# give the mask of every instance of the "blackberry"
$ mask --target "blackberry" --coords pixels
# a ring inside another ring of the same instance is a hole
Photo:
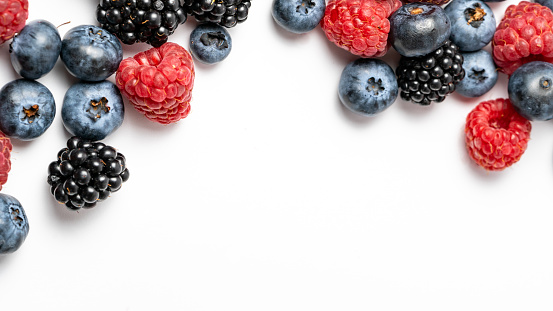
[[[178,26],[187,21],[187,14],[182,4],[181,0],[101,0],[96,11],[96,17],[102,28],[116,35],[124,44],[131,45],[137,42],[145,42],[157,48],[167,41],[169,36],[174,33]]]
[[[244,22],[247,18],[249,9],[251,5],[251,0],[184,0],[184,6],[188,14],[194,16],[198,22],[210,22],[229,28],[233,27],[240,23]]]
[[[400,97],[406,101],[411,101],[418,104],[426,106],[433,102],[442,102],[447,95],[455,91],[456,84],[464,78],[465,72],[462,66],[463,62],[463,58],[457,46],[448,39],[442,46],[434,51],[426,55],[417,57],[401,57],[396,73],[400,90]]]
[[[129,177],[129,171],[126,165],[126,160],[123,154],[117,152],[116,149],[103,143],[84,140],[74,136],[67,141],[67,147],[63,148],[58,152],[57,159],[49,164],[47,181],[50,186],[51,192],[57,201],[72,210],[78,210],[82,208],[92,208],[99,202],[108,198],[111,193],[119,190],[123,182],[127,181]]]

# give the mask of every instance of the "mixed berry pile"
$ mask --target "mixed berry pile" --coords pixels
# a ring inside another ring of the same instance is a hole
[[[187,117],[191,108],[192,93],[195,80],[195,60],[208,64],[217,64],[229,55],[232,45],[229,29],[247,21],[251,0],[99,0],[95,16],[98,23],[93,25],[77,25],[68,30],[62,38],[56,26],[46,20],[27,21],[30,6],[28,0],[0,0],[0,43],[9,44],[10,58],[14,71],[22,77],[4,85],[0,90],[0,187],[7,182],[11,166],[12,139],[32,141],[43,135],[55,120],[56,106],[53,95],[48,88],[36,80],[50,73],[59,58],[69,73],[78,79],[66,92],[61,106],[61,121],[71,137],[47,168],[47,182],[54,200],[72,211],[93,208],[121,189],[130,176],[125,156],[115,148],[101,142],[123,125],[126,105],[132,107],[144,115],[146,120],[164,124],[173,124]],[[21,203],[13,197],[0,192],[0,255],[16,251],[23,243],[29,231],[29,224]],[[190,35],[190,52],[178,43],[170,42],[169,38],[190,16],[197,20],[197,25]],[[123,60],[123,47],[139,42],[146,43],[152,47]],[[109,81],[112,76],[116,83]]]
[[[504,0],[406,0],[402,2],[391,0],[330,0],[326,2],[313,0],[273,0],[272,14],[277,24],[288,31],[300,34],[309,32],[320,26],[329,40],[341,48],[361,57],[347,65],[343,70],[338,87],[339,98],[343,105],[355,113],[369,117],[377,115],[393,104],[398,97],[404,101],[424,106],[442,102],[454,91],[465,97],[478,98],[490,91],[498,80],[498,74],[506,74],[508,78],[508,93],[504,97],[480,102],[466,118],[465,136],[468,155],[478,165],[487,171],[501,171],[517,162],[527,148],[533,121],[553,120],[553,0],[524,1],[508,6],[498,24],[494,12],[487,3]],[[400,57],[398,66],[393,68],[378,57],[397,52]]]
[[[61,119],[71,137],[48,168],[47,181],[54,199],[72,211],[94,207],[120,189],[130,176],[125,157],[115,148],[100,142],[119,128],[124,121],[125,107],[132,107],[144,115],[146,120],[163,124],[173,124],[187,117],[190,111],[195,77],[195,61],[213,65],[227,58],[233,46],[229,29],[246,22],[252,0],[99,0],[95,14],[97,25],[76,25],[61,38],[56,27],[46,20],[27,21],[29,6],[28,0],[0,0],[0,12],[3,18],[0,28],[0,43],[10,44],[10,61],[21,78],[6,84],[0,90],[0,187],[7,182],[10,169],[11,139],[37,140],[55,120],[56,104],[50,90],[36,80],[50,72],[59,58],[69,73],[80,80],[67,90],[62,104]],[[527,149],[533,121],[553,120],[553,0],[522,1],[509,6],[505,12],[494,12],[487,3],[500,0],[438,0],[432,1],[406,0],[272,0],[272,15],[276,23],[287,31],[300,35],[320,27],[329,41],[359,57],[344,68],[338,87],[340,102],[354,113],[372,117],[384,111],[400,98],[410,104],[426,106],[443,102],[454,92],[466,97],[478,98],[494,88],[498,74],[508,75],[508,93],[502,98],[482,101],[466,116],[465,139],[467,152],[474,163],[488,171],[500,171],[516,163]],[[29,229],[27,217],[19,201],[8,195],[0,193],[0,254],[16,251],[26,238]],[[177,28],[192,18],[198,23],[189,38],[190,51],[169,39]],[[139,41],[152,46],[123,60],[123,48]],[[380,58],[388,53],[399,53],[399,64],[395,69]],[[498,25],[495,15],[502,14]],[[107,79],[114,76],[115,84]]]

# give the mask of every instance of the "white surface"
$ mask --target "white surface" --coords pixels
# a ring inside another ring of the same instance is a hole
[[[553,122],[534,122],[530,145],[519,163],[502,172],[488,173],[476,166],[467,156],[463,140],[464,121],[469,111],[481,100],[507,96],[504,74],[494,89],[482,98],[469,100],[453,94],[443,103],[424,108],[400,100],[376,117],[368,119],[353,115],[340,105],[336,89],[343,66],[357,58],[329,43],[319,29],[302,36],[285,33],[272,21],[270,0],[254,0],[248,22],[230,30],[234,46],[228,59],[212,67],[197,64],[191,115],[175,125],[164,126],[148,121],[128,105],[124,125],[104,141],[126,155],[132,176],[119,192],[93,209],[76,213],[55,202],[46,183],[47,167],[70,136],[64,129],[60,117],[62,98],[74,80],[59,61],[53,72],[39,80],[53,91],[59,112],[49,131],[33,142],[13,142],[12,170],[3,191],[20,199],[28,215],[31,230],[25,244],[14,254],[0,257],[0,310],[143,310],[238,311],[375,310],[384,311],[437,310],[553,310],[553,209],[550,195],[553,188]],[[96,23],[94,12],[97,1],[30,0],[30,19],[46,19],[57,25],[71,20],[71,24],[59,28],[62,35],[73,26]],[[2,85],[18,77],[9,64],[8,45],[0,46],[0,77]],[[188,48],[187,40],[195,21],[181,26],[170,39]],[[490,4],[499,23],[507,2]],[[147,48],[146,44],[125,48],[125,58]],[[395,67],[398,58],[393,49],[385,59]]]

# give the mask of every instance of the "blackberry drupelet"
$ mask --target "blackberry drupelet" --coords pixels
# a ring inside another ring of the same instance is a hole
[[[167,41],[169,36],[174,33],[178,26],[187,21],[187,14],[180,0],[100,0],[96,13],[97,20],[101,25],[101,27],[116,35],[124,44],[131,45],[137,42],[145,42],[157,48]]]
[[[233,27],[240,23],[244,22],[248,16],[248,12],[251,5],[251,0],[184,0],[184,6],[188,14],[193,16],[199,22],[211,22],[229,28]]]
[[[457,46],[449,40],[447,40],[441,47],[426,55],[418,57],[401,57],[399,65],[396,71],[401,98],[406,101],[410,101],[424,106],[429,105],[433,102],[442,102],[447,95],[455,91],[456,84],[464,78],[465,72],[462,66],[463,62],[463,58]]]
[[[108,198],[111,193],[119,190],[123,182],[127,181],[129,177],[129,171],[126,165],[126,160],[123,154],[117,152],[116,149],[101,142],[91,142],[74,136],[67,141],[67,147],[62,149],[58,153],[56,161],[51,162],[48,168],[48,176],[47,181],[50,186],[51,192],[57,201],[72,210],[78,210],[82,208],[92,208],[99,202]]]

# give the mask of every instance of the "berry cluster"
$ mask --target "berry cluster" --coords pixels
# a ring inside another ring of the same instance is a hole
[[[229,28],[233,27],[247,20],[249,8],[251,7],[251,0],[184,0],[184,6],[189,14],[195,18],[199,22],[208,22],[217,24]]]
[[[104,28],[117,36],[124,44],[133,44],[137,42],[145,42],[153,46],[158,47],[167,42],[168,38],[177,29],[178,25],[184,23],[187,19],[186,13],[178,0],[102,0],[98,6],[96,12],[96,17],[102,28]]]
[[[87,141],[74,136],[67,141],[67,146],[58,152],[58,159],[50,163],[48,170],[48,181],[53,195],[58,202],[66,205],[69,209],[76,210],[83,208],[92,208],[99,202],[106,200],[112,192],[118,191],[121,187],[122,183],[128,180],[129,174],[124,155],[120,153],[114,148],[103,143]]]
[[[366,116],[373,116],[385,110],[399,97],[403,100],[424,106],[444,101],[448,95],[456,91],[461,96],[473,98],[482,96],[492,89],[498,80],[498,71],[509,75],[508,99],[487,100],[479,104],[466,118],[466,146],[471,158],[484,169],[496,171],[505,169],[518,161],[526,149],[531,129],[530,121],[553,120],[553,4],[550,0],[524,1],[508,6],[497,28],[494,13],[486,3],[496,0],[405,0],[398,4],[393,0],[330,0],[326,2],[315,0],[273,0],[272,15],[276,23],[287,31],[298,34],[308,33],[319,24],[329,40],[338,46],[362,58],[349,63],[343,70],[338,87],[339,98],[343,105],[353,112]],[[395,71],[383,61],[369,58],[384,56],[391,46],[401,57]],[[492,53],[482,49],[492,43]],[[324,10],[323,17],[317,13]]]
[[[125,44],[131,45],[138,42],[145,42],[154,47],[159,47],[168,41],[169,36],[173,34],[179,25],[185,23],[191,14],[198,22],[215,24],[230,28],[246,21],[251,4],[251,0],[183,0],[162,0],[101,0],[96,11],[96,18],[102,27],[115,35]]]
[[[447,95],[455,91],[455,86],[465,77],[465,72],[462,66],[463,62],[463,57],[455,44],[448,40],[441,47],[429,54],[421,57],[408,57],[402,56],[398,67],[396,71],[399,86],[401,89],[400,97],[404,100],[413,102],[422,105],[428,105],[432,102],[441,102],[445,99]]]
[[[79,25],[72,28],[61,38],[57,27],[45,20],[37,20],[26,23],[28,15],[28,0],[0,0],[0,13],[2,20],[0,27],[0,44],[12,39],[9,50],[12,67],[23,78],[9,82],[0,89],[1,109],[4,113],[0,114],[0,163],[0,188],[6,183],[11,166],[10,155],[12,150],[11,139],[32,140],[44,134],[54,120],[57,109],[53,94],[42,84],[36,81],[51,71],[59,58],[70,74],[79,79],[65,93],[61,113],[64,127],[73,137],[68,140],[67,147],[59,151],[57,160],[49,164],[47,180],[55,199],[72,210],[91,208],[119,189],[129,176],[124,155],[100,141],[113,132],[122,124],[124,117],[123,95],[149,119],[162,124],[173,123],[188,116],[195,73],[192,55],[180,45],[167,42],[170,35],[191,15],[200,23],[190,37],[191,51],[198,60],[207,64],[215,64],[228,56],[232,43],[229,33],[223,27],[229,28],[246,21],[252,0],[100,0],[96,10],[96,18],[100,25]],[[8,195],[0,194],[0,254],[15,251],[24,241],[28,231],[26,216],[19,202]],[[154,47],[123,61],[122,43],[130,45],[138,42],[147,43]],[[116,72],[117,85],[107,80]]]

